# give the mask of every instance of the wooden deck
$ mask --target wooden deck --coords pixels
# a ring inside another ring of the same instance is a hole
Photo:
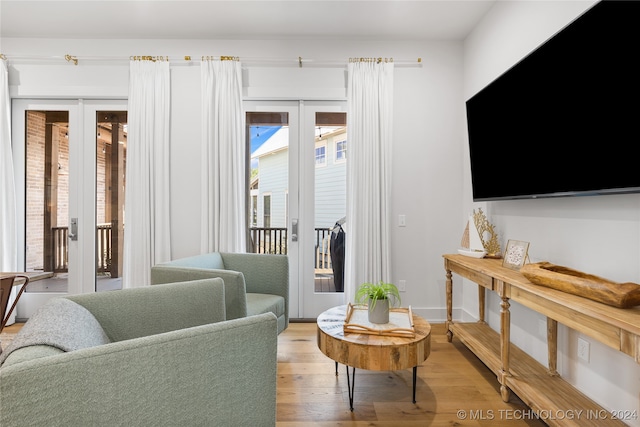
[[[315,292],[336,292],[336,290],[333,278],[333,274],[330,273],[326,274],[322,274],[316,273],[315,278]]]

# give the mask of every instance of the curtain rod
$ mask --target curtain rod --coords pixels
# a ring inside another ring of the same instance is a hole
[[[193,65],[208,60],[234,60],[239,61],[248,66],[283,67],[320,67],[335,68],[346,67],[348,62],[391,62],[400,67],[422,67],[422,58],[419,57],[415,60],[395,60],[391,58],[372,57],[350,58],[346,60],[319,60],[300,57],[294,58],[260,58],[229,56],[204,56],[197,58],[187,55],[178,59],[172,59],[168,56],[130,56],[126,57],[112,56],[78,56],[67,54],[63,56],[22,55],[0,54],[0,58],[12,62],[32,61],[49,63],[64,60],[75,65],[85,61],[96,62],[128,63],[133,60],[169,61],[173,66]]]

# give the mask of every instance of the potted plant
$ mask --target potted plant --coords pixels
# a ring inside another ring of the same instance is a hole
[[[371,283],[364,283],[359,286],[355,295],[355,299],[357,303],[366,303],[368,306],[368,318],[371,323],[383,324],[389,322],[390,297],[393,297],[395,302],[399,303],[401,299],[399,293],[398,289],[394,284],[381,281],[377,284]]]

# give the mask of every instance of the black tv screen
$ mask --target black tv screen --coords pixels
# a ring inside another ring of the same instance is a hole
[[[466,105],[473,197],[474,201],[640,192],[640,68],[638,61],[640,50],[640,1],[603,1],[596,4],[514,66],[468,100]]]

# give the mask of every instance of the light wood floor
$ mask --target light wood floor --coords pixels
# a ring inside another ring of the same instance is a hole
[[[513,393],[509,404],[502,401],[495,375],[455,338],[451,344],[447,341],[443,324],[432,325],[431,355],[418,369],[416,404],[412,404],[412,370],[387,372],[356,370],[354,412],[350,411],[345,367],[340,365],[337,378],[335,374],[335,363],[317,350],[316,323],[292,323],[278,338],[277,427],[374,426],[380,427],[403,426],[410,427],[443,426],[544,426],[544,422],[531,418],[535,415]]]
[[[544,426],[543,421],[533,419],[534,415],[513,393],[509,404],[502,401],[495,375],[455,338],[452,343],[447,342],[443,324],[432,325],[431,355],[418,369],[416,404],[411,403],[412,385],[412,370],[383,372],[356,370],[354,412],[350,412],[345,367],[340,364],[339,375],[335,377],[335,363],[320,352],[317,346],[316,323],[292,323],[279,337],[278,348],[277,410],[277,427],[323,427],[346,426],[360,427],[371,426],[381,427],[508,426]],[[16,324],[5,328],[0,337],[3,348],[22,325]]]
[[[23,323],[15,323],[5,327],[0,334],[0,345],[2,349],[6,348],[15,335],[19,332],[23,325]]]

